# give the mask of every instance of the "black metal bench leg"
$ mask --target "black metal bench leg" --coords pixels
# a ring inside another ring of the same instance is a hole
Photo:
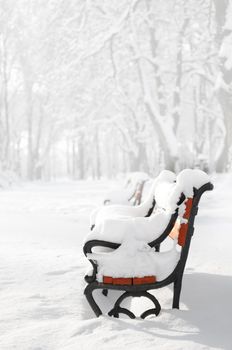
[[[99,288],[96,288],[90,284],[85,288],[84,293],[92,309],[98,318],[101,314],[102,316],[102,312],[101,310],[95,301],[92,294],[94,290]]]
[[[133,312],[125,308],[122,308],[120,305],[125,298],[129,297],[145,297],[151,300],[153,303],[155,307],[147,310],[140,315],[141,318],[144,319],[148,316],[150,315],[154,315],[158,316],[161,310],[161,307],[158,301],[155,297],[154,295],[150,294],[146,291],[140,292],[124,292],[117,300],[113,308],[108,314],[109,316],[113,316],[117,318],[118,318],[120,313],[125,314],[131,318],[133,319],[136,318],[136,317]]]
[[[182,277],[181,279],[177,279],[174,283],[173,292],[173,303],[172,308],[173,308],[179,309],[179,303],[181,291],[182,281]]]
[[[156,244],[158,245],[155,245],[155,251],[158,252],[160,251],[160,244]]]

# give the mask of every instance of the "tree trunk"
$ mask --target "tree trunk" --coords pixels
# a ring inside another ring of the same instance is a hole
[[[226,128],[226,134],[224,144],[224,148],[220,158],[218,162],[216,170],[221,172],[222,171],[226,171],[230,161],[229,156],[230,149],[232,146],[232,120],[231,116],[232,104],[232,95],[228,88],[226,91],[223,87],[219,89],[218,97],[220,101],[224,116],[224,120]],[[226,14],[229,4],[230,4],[228,0],[214,0],[215,10],[216,10],[215,14],[217,23],[217,40],[221,45],[229,33],[231,36],[232,30],[224,30],[226,22]],[[221,70],[222,78],[224,82],[228,87],[232,85],[232,69],[226,69],[224,62],[224,58],[220,58],[221,60],[221,66],[220,64]]]
[[[79,179],[84,179],[85,175],[85,171],[84,166],[85,168],[84,156],[84,152],[83,137],[81,136],[78,140],[78,163],[79,175]]]

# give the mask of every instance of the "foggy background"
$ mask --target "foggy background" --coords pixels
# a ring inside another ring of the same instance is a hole
[[[228,0],[84,0],[0,0],[0,177],[19,178],[26,180],[50,180],[62,177],[76,179],[114,177],[118,172],[144,171],[154,175],[164,168],[177,171],[187,167],[197,167],[210,172],[227,172],[232,168],[232,2]]]

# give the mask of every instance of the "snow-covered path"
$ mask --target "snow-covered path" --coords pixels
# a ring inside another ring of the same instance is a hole
[[[196,223],[196,228],[184,279],[181,301],[181,310],[171,310],[171,288],[166,288],[156,293],[164,309],[158,318],[151,318],[145,321],[122,319],[118,320],[107,317],[95,318],[83,297],[83,276],[88,263],[82,254],[82,240],[88,230],[88,216],[91,209],[100,202],[103,192],[109,188],[109,183],[97,182],[66,182],[50,184],[37,184],[0,192],[0,350],[36,350],[97,349],[155,349],[199,349],[232,349],[232,325],[231,321],[232,309],[232,211],[231,207],[232,197],[232,177],[228,175],[216,178],[216,187],[214,191],[203,198],[201,208]]]

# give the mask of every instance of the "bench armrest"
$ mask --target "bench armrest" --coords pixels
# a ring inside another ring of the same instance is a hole
[[[83,248],[83,253],[84,251],[85,256],[87,256],[87,254],[92,253],[92,249],[95,247],[104,247],[113,249],[117,249],[120,245],[121,244],[106,241],[100,240],[91,240],[86,242]],[[88,259],[92,265],[93,267],[93,272],[91,276],[87,275],[85,277],[86,282],[89,283],[90,283],[96,280],[97,269],[97,265],[95,261],[91,259]]]

